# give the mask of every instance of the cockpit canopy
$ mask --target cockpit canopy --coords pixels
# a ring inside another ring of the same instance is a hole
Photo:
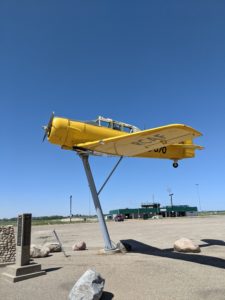
[[[116,130],[125,132],[129,133],[133,133],[136,132],[141,131],[138,127],[128,124],[110,119],[111,118],[106,118],[101,116],[97,116],[99,117],[95,120],[91,121],[87,121],[84,123],[86,123],[97,126],[102,127],[110,128]]]
[[[132,125],[117,121],[113,120],[109,118],[105,118],[101,116],[97,116],[99,117],[94,121],[98,126],[101,126],[109,128],[116,130],[123,131],[123,132],[132,133],[140,131],[141,130],[137,127]]]

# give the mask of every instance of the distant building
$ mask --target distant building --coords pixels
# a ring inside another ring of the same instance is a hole
[[[152,216],[173,217],[194,216],[198,216],[198,211],[197,207],[191,207],[187,205],[177,205],[161,207],[159,203],[143,203],[140,208],[130,208],[120,209],[110,210],[109,213],[112,217],[114,219],[116,215],[121,214],[123,214],[126,218],[127,219],[136,219],[141,218],[146,219],[154,217]]]

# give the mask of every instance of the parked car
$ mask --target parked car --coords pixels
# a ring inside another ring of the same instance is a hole
[[[120,221],[124,221],[125,217],[123,216],[125,215],[119,214],[115,216],[114,220],[119,222]]]

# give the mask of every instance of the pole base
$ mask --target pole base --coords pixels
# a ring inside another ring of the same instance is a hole
[[[45,271],[41,270],[41,265],[39,264],[33,263],[31,264],[22,266],[16,265],[11,265],[6,267],[6,272],[2,273],[2,277],[7,280],[11,282],[16,282],[31,278],[43,275],[47,274],[46,273]]]
[[[121,253],[120,249],[116,248],[114,249],[101,249],[98,251],[98,255],[99,254],[111,255]]]

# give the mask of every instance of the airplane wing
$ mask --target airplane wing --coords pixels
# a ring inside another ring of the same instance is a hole
[[[188,139],[192,139],[195,137],[201,136],[202,134],[191,127],[185,125],[179,124],[173,124],[160,127],[137,132],[125,135],[123,135],[111,138],[108,138],[92,142],[82,143],[75,145],[77,147],[94,151],[112,155],[127,156],[135,156],[142,153],[158,148],[165,146],[179,143],[183,142]]]

